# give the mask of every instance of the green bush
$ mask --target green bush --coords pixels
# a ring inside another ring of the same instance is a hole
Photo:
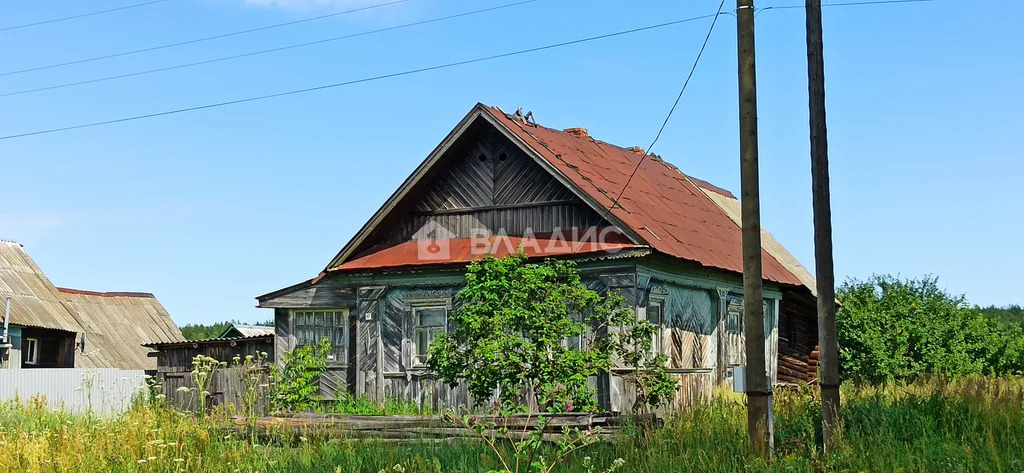
[[[285,354],[283,361],[283,368],[271,370],[271,386],[272,400],[275,410],[295,412],[309,410],[314,407],[319,399],[320,377],[327,369],[327,356],[332,348],[329,340],[325,337],[316,346],[301,346]]]
[[[532,395],[541,409],[551,411],[594,411],[597,407],[595,392],[589,385],[589,378],[610,371],[614,357],[634,372],[629,378],[640,392],[637,396],[646,404],[656,405],[671,396],[676,386],[665,370],[665,356],[653,356],[650,349],[654,327],[645,321],[640,321],[622,296],[612,291],[602,295],[584,285],[574,264],[569,261],[548,260],[540,264],[527,263],[524,255],[519,254],[500,259],[489,257],[468,266],[466,285],[456,296],[461,305],[450,315],[451,331],[438,337],[429,348],[428,366],[445,381],[453,385],[464,380],[477,405],[484,404],[496,390],[503,408],[520,409],[524,392]]]
[[[928,374],[942,374],[954,377],[973,375],[998,375],[1020,373],[1024,368],[1024,338],[1019,327],[1007,326],[984,316],[979,309],[968,305],[963,296],[950,295],[939,287],[937,278],[901,279],[887,275],[876,275],[864,281],[854,279],[846,282],[838,289],[837,296],[842,306],[837,315],[837,323],[841,373],[844,378],[864,382],[877,382],[911,379]]]

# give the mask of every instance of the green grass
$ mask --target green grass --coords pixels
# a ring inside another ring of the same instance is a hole
[[[820,442],[819,403],[810,390],[780,392],[775,399],[776,456],[769,464],[751,455],[745,437],[745,409],[736,395],[722,393],[710,404],[692,408],[669,419],[664,428],[646,431],[629,427],[612,439],[578,452],[554,471],[585,472],[583,457],[590,457],[600,471],[618,457],[626,461],[619,471],[636,472],[844,471],[925,472],[962,471],[1024,472],[1024,381],[970,379],[954,382],[935,380],[909,385],[857,388],[844,385],[843,430],[839,451],[826,458],[817,447]],[[218,420],[196,418],[164,409],[138,408],[111,420],[49,412],[38,401],[27,405],[0,405],[0,471],[66,472],[174,472],[178,471],[253,472],[396,472],[395,465],[405,472],[477,472],[499,467],[496,455],[481,441],[464,441],[403,444],[322,439],[313,434],[298,440],[283,435],[261,445],[223,433]],[[341,410],[353,412],[373,410],[366,406],[353,405]]]

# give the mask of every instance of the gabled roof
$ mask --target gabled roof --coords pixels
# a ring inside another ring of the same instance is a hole
[[[156,369],[155,359],[147,356],[148,350],[140,345],[151,342],[169,342],[183,339],[180,331],[164,308],[152,294],[133,292],[99,292],[55,287],[19,244],[0,240],[0,305],[8,295],[12,300],[10,324],[74,332],[79,343],[85,333],[85,348],[75,352],[75,367],[94,368]]]
[[[222,332],[218,338],[222,339],[231,338],[237,338],[256,337],[274,334],[275,327],[271,326],[255,325],[249,325],[233,323]]]
[[[75,367],[88,368],[156,369],[155,360],[147,355],[149,351],[141,345],[150,342],[162,342],[183,340],[182,334],[166,310],[154,296],[148,293],[100,292],[58,288],[59,292],[65,296],[65,303],[77,314],[86,335],[86,347],[75,354]]]
[[[591,138],[516,120],[496,107],[483,107],[501,126],[510,131],[526,146],[546,160],[605,209],[611,208],[611,214],[628,226],[657,251],[711,267],[742,273],[741,231],[739,226],[696,185],[694,180],[674,166],[655,156],[649,156],[636,168],[643,154]],[[800,280],[768,253],[762,249],[763,273],[766,280],[799,286]],[[615,205],[614,199],[628,180],[629,184]],[[636,173],[630,182],[629,178],[635,168]]]
[[[3,311],[4,298],[11,296],[11,324],[34,327],[64,330],[71,332],[81,332],[81,326],[74,314],[63,302],[64,298],[18,242],[0,240],[0,311]],[[0,312],[1,320],[4,312]]]
[[[736,200],[731,194],[706,182],[687,176],[674,166],[652,154],[641,162],[642,153],[593,139],[584,133],[571,133],[534,124],[496,108],[477,104],[327,266],[325,272],[342,269],[351,264],[361,266],[376,255],[372,254],[351,260],[355,251],[430,169],[445,155],[445,151],[477,120],[485,120],[518,146],[594,210],[625,233],[635,245],[645,245],[660,253],[695,262],[707,267],[742,273],[742,258],[740,225],[709,193]],[[808,282],[776,258],[783,253],[770,251],[767,244],[762,252],[764,279],[797,287]],[[637,171],[615,206],[614,199],[633,173]],[[373,268],[385,267],[374,263]]]

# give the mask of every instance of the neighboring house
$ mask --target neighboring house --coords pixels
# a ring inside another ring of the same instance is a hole
[[[0,240],[0,311],[8,296],[11,300],[9,317],[4,318],[0,334],[0,368],[115,368],[135,370],[154,370],[157,364],[142,343],[182,340],[181,333],[164,308],[152,294],[128,292],[97,292],[55,287],[18,243]]]
[[[238,338],[262,336],[267,335],[272,336],[274,333],[274,327],[270,326],[254,325],[245,325],[236,323],[232,323],[230,326],[216,338],[223,339]]]
[[[739,202],[730,192],[684,174],[654,154],[642,160],[643,149],[619,147],[594,139],[582,127],[559,130],[538,126],[527,116],[477,104],[315,278],[256,298],[260,307],[275,309],[277,359],[284,351],[328,337],[333,345],[326,384],[376,399],[397,397],[435,407],[464,405],[470,398],[463,387],[450,388],[425,369],[427,347],[436,335],[448,329],[448,316],[456,307],[455,295],[464,283],[465,265],[489,252],[499,257],[521,249],[531,258],[564,258],[576,261],[586,284],[599,291],[614,290],[625,295],[640,316],[662,328],[653,345],[669,357],[669,369],[681,387],[671,405],[677,409],[709,395],[714,385],[730,378],[734,366],[743,365],[743,294]],[[813,276],[765,231],[762,251],[768,372],[779,383],[807,383],[816,377],[816,326]],[[628,411],[634,396],[630,387],[615,374],[594,380],[603,409]],[[617,204],[613,200],[636,172]]]

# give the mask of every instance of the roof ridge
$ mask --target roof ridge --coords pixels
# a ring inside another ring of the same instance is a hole
[[[155,295],[151,293],[141,292],[136,292],[116,291],[108,292],[84,290],[55,286],[58,292],[67,294],[71,294],[104,297],[123,297],[146,298],[156,299]]]

